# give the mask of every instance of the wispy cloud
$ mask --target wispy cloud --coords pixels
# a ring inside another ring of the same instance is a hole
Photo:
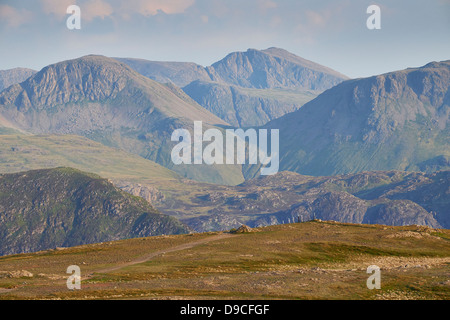
[[[65,17],[67,8],[71,5],[77,4],[75,0],[41,0],[42,8],[44,14],[49,14],[54,15],[58,18],[61,19]]]
[[[75,4],[79,6],[82,14],[82,18],[89,22],[97,18],[105,18],[110,16],[114,16],[120,18],[130,18],[131,15],[136,14],[144,16],[152,16],[162,12],[169,15],[182,13],[191,6],[195,4],[195,0],[113,0],[109,1],[99,0],[40,0],[42,5],[43,14],[53,15],[60,19],[66,17],[66,10],[68,6]]]
[[[277,3],[271,0],[259,0],[258,7],[259,5],[259,9],[264,11],[274,9],[278,7]]]
[[[20,10],[8,5],[0,5],[0,21],[5,22],[7,26],[12,27],[18,27],[30,21],[31,20],[33,15],[31,11],[24,9],[20,9]]]
[[[126,7],[130,11],[146,16],[155,15],[159,13],[160,11],[166,14],[178,14],[183,12],[194,4],[196,0],[130,0],[124,1]]]
[[[92,0],[94,1],[90,1],[83,5],[83,9],[82,13],[83,15],[83,19],[87,19],[85,20],[90,21],[98,17],[102,19],[106,17],[111,16],[113,13],[113,7],[108,3],[102,0]]]

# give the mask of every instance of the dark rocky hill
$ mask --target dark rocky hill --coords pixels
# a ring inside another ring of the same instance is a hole
[[[70,168],[59,168],[0,175],[0,255],[31,252],[59,247],[65,247],[131,238],[170,234],[188,233],[187,227],[175,219],[159,213],[151,205],[141,198],[135,197],[118,189],[106,180],[95,175],[86,173]]]

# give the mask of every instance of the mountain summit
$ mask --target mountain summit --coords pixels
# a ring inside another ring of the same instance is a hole
[[[115,58],[128,65],[141,74],[151,79],[164,83],[170,82],[183,87],[195,81],[214,82],[231,85],[235,85],[245,88],[267,89],[272,88],[319,90],[323,91],[349,78],[332,69],[302,58],[283,49],[273,47],[265,50],[249,49],[245,52],[233,52],[211,66],[205,68],[194,63],[149,61],[141,59]]]
[[[223,121],[206,111],[195,103],[180,90],[172,86],[163,85],[144,77],[131,69],[126,65],[113,59],[102,56],[91,55],[80,58],[62,62],[48,66],[22,83],[12,86],[0,94],[0,105],[7,107],[2,109],[14,119],[16,111],[30,113],[40,110],[52,111],[52,113],[69,109],[68,104],[85,104],[93,102],[101,103],[104,107],[97,106],[100,110],[120,103],[122,110],[135,109],[134,111],[145,108],[153,116],[157,115],[200,120],[213,124],[225,124]],[[30,127],[31,124],[26,117],[21,122],[24,128]],[[112,119],[103,119],[102,123],[113,124]],[[80,106],[76,112],[82,112],[88,109]]]
[[[257,88],[261,89],[274,88],[304,89],[317,90],[326,90],[349,78],[331,69],[297,56],[285,50],[277,48],[270,48],[262,51],[250,49],[245,52],[235,52],[230,54],[222,60],[212,65],[208,70],[213,81],[223,82],[236,85],[247,88]]]

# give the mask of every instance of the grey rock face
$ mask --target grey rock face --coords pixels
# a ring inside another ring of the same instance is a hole
[[[230,54],[222,60],[212,65],[208,70],[211,75],[212,80],[236,85],[247,88],[256,88],[260,89],[275,88],[307,89],[314,90],[326,90],[349,78],[333,70],[297,56],[282,49],[276,48],[270,48],[262,51],[251,49],[245,52],[236,52]]]
[[[239,186],[215,187],[211,186],[210,191],[203,185],[189,201],[193,207],[188,209],[188,217],[180,219],[196,231],[230,230],[240,224],[245,224],[251,227],[288,223],[301,222],[317,219],[350,223],[378,224],[399,226],[416,224],[429,226],[435,228],[449,228],[450,224],[450,171],[443,171],[430,174],[393,171],[377,171],[328,177],[317,177],[305,176],[290,172],[281,172],[275,175],[249,180]],[[161,211],[167,214],[180,216],[179,212],[184,209],[182,204],[167,203],[163,201],[157,206]],[[198,214],[192,219],[192,213],[207,212],[207,214]]]

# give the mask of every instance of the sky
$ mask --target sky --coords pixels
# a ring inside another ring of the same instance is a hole
[[[297,55],[336,70],[352,78],[365,77],[411,67],[418,67],[433,61],[450,60],[450,0],[388,0],[380,1],[348,0],[109,0],[0,0],[0,70],[23,67],[39,70],[50,64],[91,54],[98,54],[113,57],[126,57],[160,61],[185,61],[207,66],[221,59],[231,52],[276,47],[285,49]],[[69,30],[65,24],[70,15],[65,12],[70,5],[78,5],[81,11],[81,30]],[[371,15],[366,12],[369,5],[378,5],[381,10],[381,30],[368,30],[366,22]]]

